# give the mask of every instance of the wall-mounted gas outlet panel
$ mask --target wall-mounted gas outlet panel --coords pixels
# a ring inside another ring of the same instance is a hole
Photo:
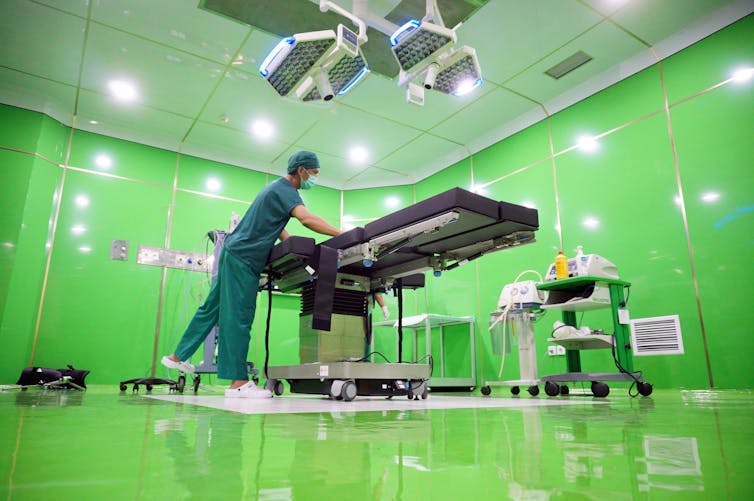
[[[166,249],[154,247],[140,246],[137,258],[137,263],[148,265],[157,266],[203,272],[210,272],[212,263],[212,257],[200,253],[196,253]]]

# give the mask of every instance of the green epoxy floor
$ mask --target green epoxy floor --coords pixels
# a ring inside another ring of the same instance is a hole
[[[371,500],[592,499],[753,499],[754,392],[750,391],[709,391],[657,390],[650,398],[629,398],[623,389],[615,388],[603,404],[553,405],[533,407],[341,412],[336,401],[327,401],[327,412],[251,415],[181,403],[161,401],[130,393],[119,394],[115,386],[92,386],[87,392],[27,390],[0,391],[0,497],[10,500],[157,499]],[[489,398],[513,399],[500,389]]]

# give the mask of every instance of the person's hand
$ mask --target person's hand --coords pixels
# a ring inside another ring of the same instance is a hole
[[[388,320],[390,316],[390,314],[389,310],[387,306],[382,306],[382,310],[383,314],[385,320]]]

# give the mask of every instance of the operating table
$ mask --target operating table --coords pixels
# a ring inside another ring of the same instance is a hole
[[[395,288],[399,307],[398,330],[401,339],[402,289],[424,286],[424,271],[432,271],[435,277],[488,253],[532,242],[538,226],[538,210],[491,199],[460,188],[454,188],[316,244],[313,238],[291,236],[272,249],[265,271],[269,284],[282,292],[301,292],[301,308],[299,319],[299,365],[267,367],[267,387],[279,396],[283,391],[282,380],[288,380],[292,392],[327,395],[333,398],[349,401],[359,395],[406,395],[410,398],[427,398],[427,381],[431,375],[431,359],[426,363],[404,363],[400,355],[397,363],[376,363],[367,360],[371,340],[371,310],[374,293]]]

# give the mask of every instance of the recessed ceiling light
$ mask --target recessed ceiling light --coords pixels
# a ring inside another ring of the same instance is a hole
[[[709,203],[712,203],[716,201],[720,198],[720,194],[716,192],[706,192],[701,196],[702,201]]]
[[[75,197],[75,204],[80,207],[87,207],[89,204],[89,198],[83,195],[79,195]]]
[[[734,82],[741,83],[745,82],[751,79],[754,75],[754,68],[743,68],[735,71],[731,77]]]
[[[104,168],[106,169],[111,167],[112,165],[112,160],[110,156],[104,154],[100,154],[95,158],[95,162],[98,167]]]
[[[255,136],[260,139],[267,139],[271,138],[274,133],[274,129],[271,123],[265,120],[257,120],[252,123],[252,131]]]
[[[96,125],[100,123],[96,120],[89,120],[89,123],[93,125]]]
[[[397,207],[400,203],[400,199],[396,196],[390,196],[385,199],[384,203],[387,208],[393,208]]]
[[[598,147],[597,141],[594,137],[588,136],[583,136],[578,139],[577,146],[584,151],[590,152],[595,151]]]
[[[599,220],[593,217],[585,217],[583,221],[583,225],[588,228],[595,229],[600,226],[599,225]]]
[[[126,81],[120,80],[112,80],[108,83],[108,87],[113,95],[118,99],[124,101],[134,101],[137,96],[136,87],[131,83]]]
[[[369,155],[367,150],[363,147],[359,146],[355,146],[351,148],[349,153],[349,157],[353,162],[358,163],[364,163],[367,159]]]
[[[219,191],[221,186],[221,184],[219,180],[215,178],[208,178],[205,184],[208,190],[214,192]]]
[[[474,193],[482,195],[486,195],[489,191],[481,184],[475,184],[470,186],[470,191]]]

